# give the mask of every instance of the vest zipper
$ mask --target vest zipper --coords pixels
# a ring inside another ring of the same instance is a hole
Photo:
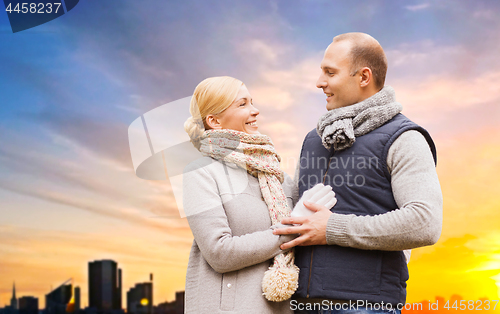
[[[312,247],[311,250],[311,258],[309,272],[308,284],[307,289],[307,293],[306,298],[309,298],[309,293],[311,277],[313,260],[314,247]],[[326,180],[326,176],[329,170],[330,163],[332,158],[333,158],[334,152],[334,150],[332,150],[332,152],[329,158],[326,171],[323,178],[323,182],[322,183],[324,184]]]
[[[313,255],[314,251],[314,247],[312,247],[311,250],[311,256],[309,272],[308,285],[307,290],[307,294],[306,298],[309,298],[309,291],[311,276],[312,269]]]

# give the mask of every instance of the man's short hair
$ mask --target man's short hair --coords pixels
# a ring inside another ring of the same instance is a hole
[[[385,79],[388,65],[386,56],[384,51],[380,44],[374,38],[367,34],[361,33],[344,33],[333,38],[333,43],[343,41],[349,41],[351,44],[350,56],[351,68],[351,75],[355,75],[357,71],[364,67],[367,67],[371,69],[376,87],[382,89],[385,83]]]

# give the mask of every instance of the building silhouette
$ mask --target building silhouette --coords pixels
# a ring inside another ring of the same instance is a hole
[[[75,311],[79,311],[81,308],[81,296],[80,287],[75,287],[74,290],[74,309]]]
[[[153,314],[153,287],[152,282],[148,282],[144,283],[139,283],[137,284],[127,292],[127,314]]]
[[[12,297],[10,301],[10,305],[6,305],[5,308],[1,309],[0,310],[0,314],[18,314],[18,302],[16,297],[15,284],[14,282],[13,284]]]
[[[159,306],[154,307],[154,311],[153,314],[183,314],[184,312],[184,300],[185,292],[183,291],[179,291],[181,292],[176,292],[176,297],[174,301],[170,302],[166,302],[159,304],[157,305]]]
[[[89,306],[90,308],[94,308],[98,313],[109,313],[116,310],[121,310],[122,304],[121,298],[122,286],[122,270],[117,268],[117,263],[111,260],[102,260],[100,261],[89,262],[88,268],[89,274],[88,286]]]
[[[39,311],[38,304],[38,298],[31,296],[24,296],[20,298],[19,299],[19,314],[38,314],[38,309]]]
[[[72,295],[72,284],[65,284],[73,279],[69,279],[69,280],[62,284],[58,287],[45,296],[46,304],[45,310],[45,314],[66,314],[67,306],[71,299]]]

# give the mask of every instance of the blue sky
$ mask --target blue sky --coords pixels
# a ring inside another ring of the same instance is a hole
[[[28,30],[12,34],[6,13],[0,16],[0,184],[0,277],[0,307],[8,300],[12,280],[20,280],[31,294],[43,295],[51,279],[54,285],[72,276],[85,281],[85,262],[91,259],[116,258],[129,269],[129,286],[141,277],[141,264],[157,270],[160,280],[173,282],[158,285],[156,300],[171,298],[174,290],[183,289],[183,279],[191,238],[187,223],[178,217],[168,182],[139,180],[133,172],[127,136],[128,125],[142,114],[164,104],[190,95],[197,84],[207,76],[232,75],[246,83],[261,113],[262,132],[271,135],[279,152],[288,161],[282,166],[291,176],[303,136],[315,126],[317,119],[325,110],[323,93],[315,87],[323,51],[336,34],[355,31],[369,33],[382,44],[389,58],[388,84],[392,85],[408,116],[425,127],[434,135],[442,156],[443,191],[481,190],[490,192],[482,197],[489,221],[498,218],[490,207],[498,201],[488,196],[500,192],[495,180],[479,175],[500,170],[498,158],[493,154],[498,146],[500,63],[499,59],[500,3],[496,1],[356,1],[176,1],[82,0],[72,11],[50,22]],[[462,209],[461,215],[449,215],[443,234],[444,239],[477,233],[487,222],[478,222],[477,227],[463,225],[466,210],[450,199],[448,211]],[[477,174],[467,172],[457,179],[456,169],[470,168],[468,153],[460,150],[464,144],[480,145],[483,153]],[[33,276],[40,276],[39,283],[31,283],[18,266],[31,256],[39,261],[33,264]],[[53,261],[67,259],[67,274],[54,269]],[[453,188],[445,182],[461,182],[460,188]],[[71,251],[74,244],[85,249],[79,252]],[[93,248],[93,243],[104,237],[109,238]],[[497,239],[492,230],[486,239]]]

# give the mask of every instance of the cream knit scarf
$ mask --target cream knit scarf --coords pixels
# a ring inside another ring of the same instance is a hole
[[[260,134],[249,134],[233,130],[224,129],[222,130],[211,130],[205,131],[201,138],[200,150],[203,155],[212,157],[217,160],[233,163],[246,170],[253,176],[258,178],[261,191],[264,199],[269,209],[272,225],[278,224],[283,218],[290,216],[291,210],[288,205],[281,183],[284,179],[284,174],[279,166],[280,158],[274,149],[274,145],[268,136]],[[294,263],[294,252],[291,250],[275,256],[273,265],[266,271],[262,283],[263,294],[268,300],[277,302],[289,299],[298,287],[298,277],[299,269]]]
[[[364,135],[381,126],[391,119],[401,111],[402,107],[400,103],[396,102],[394,88],[387,86],[374,95],[358,103],[351,105],[331,110],[318,119],[317,132],[322,139],[322,143],[328,150],[333,146],[335,151],[339,151],[351,147],[354,143],[356,137]]]

